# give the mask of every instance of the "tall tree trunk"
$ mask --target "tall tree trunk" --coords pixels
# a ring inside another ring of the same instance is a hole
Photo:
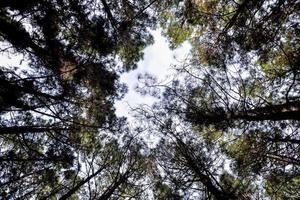
[[[281,155],[271,154],[267,154],[267,158],[271,159],[272,160],[276,160],[276,161],[285,163],[295,165],[300,166],[300,160],[298,159],[294,159],[296,158]]]
[[[240,111],[226,111],[222,108],[217,108],[211,111],[209,110],[198,110],[195,108],[187,113],[186,117],[190,121],[196,124],[215,124],[223,122],[232,122],[236,120],[253,121],[265,121],[269,120],[269,121],[292,120],[300,120],[300,102],[296,101],[278,105],[270,105],[262,107],[259,107],[252,109]]]
[[[105,11],[107,15],[109,20],[114,28],[116,29],[117,27],[117,23],[115,19],[112,14],[108,4],[107,4],[106,0],[101,0],[101,2],[104,8],[104,12]]]
[[[116,180],[118,181],[116,181],[108,188],[107,189],[98,199],[99,200],[106,200],[110,199],[110,198],[117,188],[123,183],[127,180],[127,173],[126,173],[122,175],[121,175],[119,179]]]
[[[176,137],[176,139],[181,150],[181,152],[182,156],[186,159],[187,165],[188,168],[193,171],[200,181],[214,197],[218,200],[228,200],[237,199],[237,198],[234,194],[224,191],[213,183],[212,177],[211,177],[206,173],[205,172],[209,170],[203,168],[206,166],[199,166],[199,163],[192,157],[192,153],[189,151],[189,147],[187,147],[183,141]]]
[[[103,166],[94,173],[85,179],[81,181],[74,187],[68,192],[59,199],[61,200],[65,200],[72,196],[74,194],[85,184],[102,172],[102,171],[105,167]],[[49,197],[45,198],[46,199]]]
[[[214,197],[218,200],[226,200],[237,199],[234,195],[220,189],[214,184],[209,176],[203,173],[203,169],[202,171],[197,165],[194,160],[193,160],[187,155],[186,154],[187,163],[190,168],[198,177],[200,181]]]
[[[243,119],[249,121],[259,121],[268,120],[272,121],[285,120],[300,120],[300,102],[296,101],[298,102],[293,102],[277,105],[272,105],[263,107],[259,107],[251,110],[247,110],[243,112],[239,112],[230,116],[228,117],[232,117],[234,119]]]

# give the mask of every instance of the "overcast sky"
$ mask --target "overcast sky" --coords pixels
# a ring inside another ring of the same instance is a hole
[[[189,43],[185,43],[175,50],[173,51],[169,49],[167,39],[160,34],[161,30],[151,31],[154,37],[155,43],[144,50],[144,58],[138,63],[138,67],[137,69],[124,74],[121,77],[121,82],[126,83],[128,87],[128,92],[125,96],[121,101],[117,101],[115,105],[116,111],[117,116],[125,116],[130,118],[129,114],[130,112],[130,107],[136,107],[140,104],[146,104],[150,105],[153,103],[154,99],[148,96],[142,96],[135,91],[134,89],[138,83],[138,74],[149,73],[154,75],[160,80],[164,80],[165,77],[173,71],[171,66],[177,63],[186,57],[191,47]]]

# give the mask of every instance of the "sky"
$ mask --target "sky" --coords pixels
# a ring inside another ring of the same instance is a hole
[[[161,29],[156,30],[151,32],[154,38],[154,44],[147,47],[144,51],[144,58],[140,61],[139,61],[137,69],[123,74],[120,80],[128,86],[128,92],[123,99],[115,103],[116,113],[118,117],[124,116],[128,118],[129,120],[132,119],[130,115],[130,108],[134,108],[139,106],[139,104],[145,104],[150,105],[154,102],[155,98],[148,96],[142,96],[134,90],[138,83],[138,74],[148,73],[156,76],[159,81],[163,80],[169,75],[173,73],[172,65],[176,64],[185,59],[191,48],[191,45],[187,42],[183,43],[181,46],[174,50],[170,50],[167,39],[161,35]]]
[[[12,54],[5,52],[6,53],[1,52],[0,57],[0,66],[8,67],[9,66],[20,66],[20,63],[23,57],[21,54]],[[3,47],[5,44],[2,42],[0,42],[0,46]],[[24,64],[23,62],[22,60],[22,64]],[[26,64],[25,65],[26,67]]]

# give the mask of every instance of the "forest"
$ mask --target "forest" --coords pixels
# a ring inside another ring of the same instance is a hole
[[[0,60],[0,199],[72,200],[252,200],[279,200],[300,199],[300,0],[295,0],[0,0],[0,50],[2,57],[21,57],[19,65],[8,65]],[[131,109],[134,122],[116,115],[115,102],[121,100],[128,91],[128,86],[119,80],[123,74],[135,70],[143,58],[145,48],[155,43],[150,30],[159,30],[167,40],[171,50],[178,48],[187,41],[191,46],[190,54],[183,61],[173,66],[174,72],[167,82],[160,82],[152,74],[140,74],[136,91],[141,95],[156,98],[152,105],[141,105]],[[149,136],[158,140],[154,145],[149,145]]]

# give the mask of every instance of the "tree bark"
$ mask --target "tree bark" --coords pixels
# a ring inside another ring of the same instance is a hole
[[[200,181],[214,197],[218,200],[226,200],[237,199],[234,195],[223,191],[214,185],[210,177],[202,172],[202,171],[197,165],[194,160],[190,159],[189,156],[186,155],[187,162],[190,168],[197,175],[200,180]]]
[[[237,199],[237,197],[233,194],[225,191],[214,184],[212,179],[209,175],[204,172],[209,170],[205,169],[204,170],[204,166],[199,166],[198,162],[190,155],[192,155],[188,148],[183,141],[178,138],[177,137],[177,141],[179,146],[180,147],[182,156],[186,159],[186,163],[188,168],[193,171],[200,181],[214,197],[218,200],[230,200]]]
[[[107,15],[109,20],[114,28],[116,29],[117,27],[117,23],[111,12],[111,11],[106,1],[107,0],[101,0],[102,5],[103,3],[104,11],[105,11]]]
[[[81,181],[74,187],[68,192],[59,199],[61,200],[65,200],[67,199],[77,192],[82,186],[88,182],[93,178],[98,175],[98,174],[102,172],[102,170],[106,167],[102,167],[99,169],[94,173],[85,179]]]
[[[127,173],[126,173],[122,175],[117,181],[113,183],[113,185],[108,188],[98,199],[99,200],[109,200],[109,199],[117,188],[123,183],[126,181],[127,177]]]
[[[223,122],[232,122],[237,120],[252,121],[269,121],[292,120],[300,120],[300,102],[296,101],[278,105],[270,105],[262,107],[259,107],[252,109],[240,111],[226,111],[222,108],[217,108],[211,111],[200,110],[196,111],[193,110],[188,112],[187,115],[188,120],[194,123],[199,124],[215,124]]]
[[[267,157],[270,159],[285,163],[295,165],[300,166],[300,160],[296,159],[292,157],[285,156],[273,154],[267,154]]]
[[[298,102],[293,102],[277,105],[272,105],[263,107],[259,107],[251,110],[247,110],[244,112],[240,112],[232,115],[231,117],[234,119],[244,119],[248,121],[258,121],[269,120],[273,121],[284,120],[300,120],[300,102],[296,101]]]

